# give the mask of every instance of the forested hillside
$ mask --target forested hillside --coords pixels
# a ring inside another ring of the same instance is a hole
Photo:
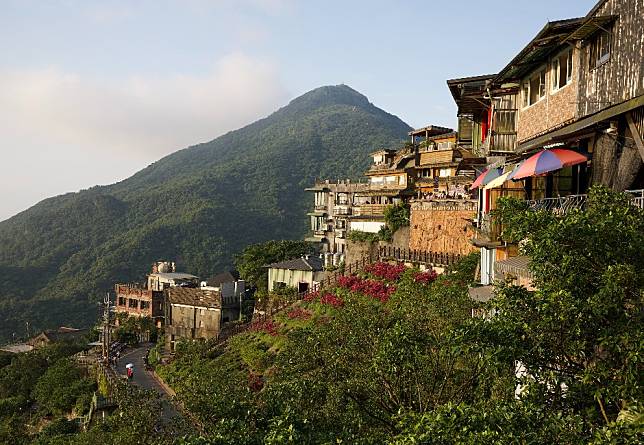
[[[305,94],[266,118],[206,143],[179,151],[156,162],[124,181],[48,199],[0,224],[0,339],[7,339],[13,332],[24,336],[26,320],[34,330],[62,324],[80,326],[89,324],[97,315],[96,301],[117,281],[141,281],[153,261],[164,258],[176,261],[180,269],[205,277],[231,265],[233,255],[249,244],[274,239],[300,239],[307,231],[306,213],[312,199],[302,190],[318,177],[358,178],[369,164],[367,153],[377,147],[400,143],[410,128],[400,119],[372,105],[367,98],[346,85],[322,87]]]

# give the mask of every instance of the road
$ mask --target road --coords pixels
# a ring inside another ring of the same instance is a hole
[[[144,358],[148,350],[154,345],[151,343],[144,343],[135,349],[127,350],[122,354],[117,363],[117,373],[121,375],[126,375],[126,364],[131,363],[134,365],[134,375],[130,383],[147,390],[152,390],[156,392],[161,396],[163,405],[163,417],[167,420],[179,415],[173,405],[169,400],[171,396],[167,392],[154,377],[151,372],[145,370],[145,365]]]

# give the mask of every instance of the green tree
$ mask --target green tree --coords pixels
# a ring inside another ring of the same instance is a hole
[[[254,244],[246,247],[240,254],[235,257],[235,265],[242,278],[255,286],[259,291],[267,291],[267,270],[265,266],[272,263],[299,257],[303,255],[315,253],[315,249],[312,244],[304,241],[282,240],[277,241],[273,240],[262,243]]]
[[[572,210],[563,215],[540,211],[531,211],[518,202],[510,199],[501,201],[497,216],[503,227],[503,235],[510,241],[520,241],[523,252],[530,257],[530,266],[537,291],[531,292],[518,286],[501,285],[491,306],[496,315],[489,323],[483,323],[482,328],[491,346],[507,357],[521,362],[527,370],[525,398],[550,409],[582,414],[593,422],[608,423],[615,420],[621,410],[642,400],[643,393],[642,378],[644,333],[641,328],[644,322],[644,268],[644,211],[631,204],[629,196],[594,186],[589,193],[586,210]]]
[[[93,392],[95,388],[94,382],[90,379],[84,377],[78,367],[70,359],[61,359],[48,369],[39,379],[33,391],[33,396],[39,407],[47,413],[60,414],[68,412],[74,407],[78,399]]]

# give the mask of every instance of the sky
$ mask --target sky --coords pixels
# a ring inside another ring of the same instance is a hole
[[[368,97],[371,102],[417,128],[430,124],[455,127],[456,109],[445,83],[447,79],[498,72],[548,21],[583,16],[594,6],[594,0],[497,0],[481,1],[345,0],[131,0],[117,1],[69,0],[0,0],[0,190],[0,222],[45,198],[122,180],[162,157],[187,146],[205,142],[265,116],[305,92],[323,85],[347,84]]]

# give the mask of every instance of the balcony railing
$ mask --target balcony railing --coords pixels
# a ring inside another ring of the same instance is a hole
[[[388,206],[383,204],[363,204],[353,208],[353,214],[356,216],[380,216],[384,215],[384,209]]]
[[[316,204],[314,207],[315,210],[318,211],[323,211],[327,209],[327,205],[325,204]]]
[[[347,206],[342,206],[338,207],[335,207],[333,211],[334,215],[350,215],[351,213],[351,207]]]
[[[641,190],[627,190],[626,193],[630,194],[632,197],[633,204],[641,209],[644,209],[644,189],[639,189]]]
[[[544,210],[563,215],[574,209],[585,209],[587,195],[583,194],[572,195],[561,197],[551,198],[547,198],[536,200],[529,200],[528,202],[529,208],[536,211],[539,210]]]

